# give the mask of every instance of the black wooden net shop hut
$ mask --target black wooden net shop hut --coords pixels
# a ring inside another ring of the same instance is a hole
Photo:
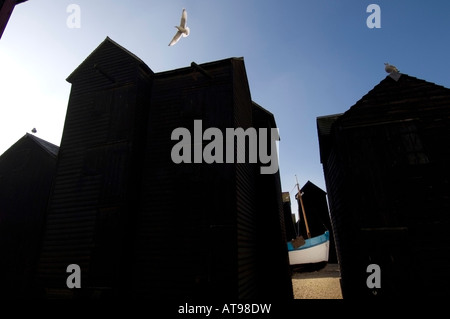
[[[321,160],[323,166],[342,279],[343,298],[378,297],[426,297],[447,295],[450,276],[447,263],[450,244],[448,234],[450,213],[450,89],[402,73],[397,81],[389,75],[363,97],[345,113],[317,118]],[[371,264],[378,264],[381,270],[381,287],[370,289],[366,282],[369,275],[366,268]]]
[[[43,231],[48,199],[56,169],[56,161],[59,147],[31,134],[27,133],[0,156],[0,299],[15,299],[32,298],[36,292],[35,277]]]
[[[293,298],[288,263],[279,174],[260,175],[261,163],[174,163],[170,152],[177,141],[171,140],[171,133],[180,126],[193,132],[194,120],[202,120],[203,128],[276,127],[273,115],[251,100],[243,58],[232,58],[159,73],[155,73],[139,58],[107,37],[68,78],[72,86],[57,166],[55,181],[49,203],[43,247],[38,270],[38,278],[48,297],[134,297],[153,298],[230,297],[237,298],[256,297]],[[73,263],[80,265],[82,272],[82,289],[69,290],[66,286],[66,266]]]

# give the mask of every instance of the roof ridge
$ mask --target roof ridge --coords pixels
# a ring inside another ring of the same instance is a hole
[[[118,43],[110,38],[108,35],[103,42],[98,46],[100,46],[105,42],[107,41],[111,43],[121,49],[128,54],[141,63],[145,65],[146,65],[144,61],[136,55]]]
[[[34,135],[27,132],[25,136],[30,138],[34,141],[43,149],[51,155],[56,157],[58,154],[59,148],[60,147],[56,145],[38,137]]]
[[[143,66],[146,70],[148,72],[153,74],[154,73],[148,65],[141,59],[136,55],[124,47],[113,40],[108,36],[81,62],[77,67],[76,67],[66,79],[66,81],[70,82],[71,84],[71,79],[77,72],[81,65],[82,65],[90,58],[99,51],[101,47],[106,43],[110,43],[112,44],[127,54],[138,62],[140,66]]]
[[[437,87],[435,88],[450,90],[450,89],[442,85],[412,76],[407,74],[401,73],[401,76],[397,82],[388,75],[365,94],[350,107],[344,114],[368,100],[375,94],[376,96],[377,91],[381,89],[382,90],[384,89],[383,86],[388,85],[393,82],[402,84],[406,81],[411,80],[427,85]]]

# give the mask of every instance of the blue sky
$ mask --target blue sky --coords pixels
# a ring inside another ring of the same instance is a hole
[[[104,0],[30,0],[16,7],[0,42],[0,154],[33,128],[37,128],[37,136],[59,145],[71,86],[64,79],[108,36],[138,56],[155,72],[159,72],[189,66],[191,62],[202,63],[232,57],[244,57],[252,99],[275,115],[281,138],[279,145],[280,169],[283,191],[293,191],[296,173],[302,186],[308,180],[326,190],[320,158],[315,117],[344,112],[377,84],[386,77],[383,62],[389,62],[397,66],[401,72],[450,88],[449,1],[377,0],[366,1],[360,0],[230,0],[226,1],[208,0],[130,0],[126,1]],[[182,8],[186,8],[191,34],[172,47],[168,46],[179,23]],[[380,6],[381,28],[368,29],[366,7],[372,3]],[[66,21],[70,14],[65,11],[72,2],[81,8],[80,28],[68,28]]]

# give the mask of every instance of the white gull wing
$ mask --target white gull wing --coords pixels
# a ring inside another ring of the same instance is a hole
[[[175,26],[175,29],[176,27],[178,31],[175,35],[172,40],[169,44],[169,46],[171,46],[177,43],[179,40],[181,36],[186,37],[189,35],[190,31],[189,27],[186,27],[187,15],[186,9],[183,8],[180,24],[180,26]]]
[[[183,9],[180,23],[180,27],[185,28],[186,28],[187,15],[187,11],[184,9]]]
[[[181,37],[182,33],[183,32],[178,31],[173,38],[169,44],[169,46],[171,46],[177,43]]]

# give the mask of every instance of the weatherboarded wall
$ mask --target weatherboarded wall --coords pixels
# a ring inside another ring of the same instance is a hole
[[[173,296],[181,298],[199,297],[208,298],[248,298],[263,295],[280,297],[280,291],[260,290],[264,265],[258,250],[260,231],[269,236],[275,232],[281,237],[280,222],[269,227],[263,213],[269,214],[276,219],[280,211],[273,205],[262,211],[258,210],[259,201],[264,197],[257,186],[259,169],[257,164],[212,163],[188,163],[174,164],[171,158],[171,149],[178,141],[169,141],[174,129],[183,127],[194,133],[194,119],[202,120],[203,131],[210,127],[219,128],[224,134],[226,128],[249,128],[252,124],[252,105],[244,65],[242,59],[228,59],[200,65],[201,69],[194,67],[161,73],[156,76],[153,87],[148,129],[140,214],[137,228],[135,268],[134,272],[133,289],[137,295],[156,297]],[[265,256],[281,256],[280,264],[285,265],[287,253],[278,247],[266,247]],[[210,141],[194,141],[194,135],[189,146],[205,147]],[[281,296],[292,295],[292,287],[284,284]],[[273,197],[281,196],[281,191],[272,183]],[[261,223],[269,232],[262,231]],[[244,145],[235,145],[234,151]],[[278,278],[278,273],[272,274],[273,278]],[[287,274],[284,268],[281,277]]]
[[[260,174],[258,167],[258,173],[256,177],[257,207],[257,240],[258,262],[258,280],[261,296],[268,296],[274,300],[281,299],[289,299],[292,295],[292,285],[287,248],[286,227],[281,188],[280,170],[278,169],[274,174]],[[253,103],[253,127],[260,129],[278,129],[273,114],[269,112],[255,103]],[[267,142],[267,149],[271,150],[272,137],[268,133]],[[269,165],[260,163],[260,167]],[[275,147],[272,152],[277,152]]]
[[[377,297],[413,297],[419,295],[425,297],[446,295],[449,276],[446,264],[446,253],[450,247],[450,242],[445,234],[449,226],[450,188],[450,172],[448,165],[450,158],[449,140],[450,136],[450,89],[403,74],[397,82],[388,76],[343,115],[335,117],[329,134],[324,134],[323,118],[318,120],[322,160],[326,180],[332,218],[341,269],[343,298]],[[366,281],[369,275],[366,270],[369,264],[378,264],[381,268],[381,288],[374,290],[367,287]]]
[[[28,133],[0,156],[0,298],[14,299],[19,298],[31,298],[36,291],[34,278],[38,260],[46,210],[49,195],[56,168],[56,159],[58,147],[29,134]]]
[[[233,58],[155,74],[138,58],[108,37],[68,78],[72,86],[58,161],[54,186],[50,197],[38,274],[38,279],[45,297],[104,297],[174,299],[205,298],[209,299],[270,297],[280,299],[292,298],[292,285],[290,280],[283,220],[279,174],[261,177],[258,163],[237,163],[236,151],[249,149],[248,143],[236,142],[229,151],[225,145],[226,128],[275,127],[274,116],[259,107],[256,114],[251,99],[243,58]],[[230,163],[205,163],[202,155],[193,163],[174,163],[171,150],[179,141],[172,138],[172,131],[185,127],[191,136],[191,140],[183,140],[193,153],[201,151],[211,141],[203,138],[203,132],[210,127],[217,128],[224,136],[223,155],[231,151],[235,159]],[[66,286],[68,264],[78,264],[81,268],[82,288],[70,290]],[[201,120],[200,129],[194,126],[194,120]]]
[[[140,178],[137,168],[140,162],[142,146],[141,132],[147,117],[147,108],[151,85],[151,71],[136,57],[107,38],[68,78],[72,86],[57,166],[56,178],[49,202],[45,233],[39,265],[38,278],[48,297],[68,294],[81,293],[87,295],[117,294],[122,283],[121,276],[127,263],[122,262],[130,249],[129,237],[130,229],[134,219],[137,188]],[[66,269],[69,264],[78,264],[82,269],[83,290],[68,290],[66,284]]]

